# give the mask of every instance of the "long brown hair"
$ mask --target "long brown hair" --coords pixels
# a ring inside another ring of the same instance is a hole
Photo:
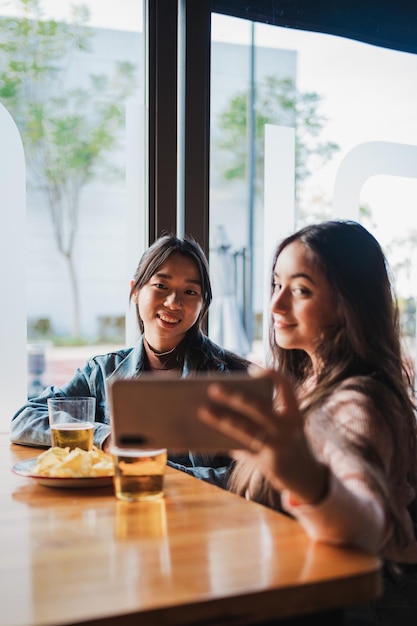
[[[394,449],[401,453],[401,462],[394,463],[392,474],[388,477],[384,474],[381,460],[375,463],[376,455],[369,440],[349,447],[362,463],[373,460],[368,466],[371,478],[384,499],[399,543],[405,536],[401,513],[391,504],[389,490],[407,481],[417,492],[417,436],[413,389],[402,351],[398,309],[390,278],[388,264],[379,243],[364,227],[354,221],[332,220],[305,227],[284,239],[277,248],[273,260],[273,268],[281,252],[290,244],[296,241],[303,243],[313,254],[314,261],[326,277],[333,290],[337,305],[339,322],[323,336],[318,352],[322,368],[318,375],[314,388],[301,398],[305,421],[313,411],[319,408],[335,389],[353,377],[357,381],[351,386],[367,395],[373,402],[389,430]],[[271,317],[269,338],[273,366],[286,375],[300,394],[303,384],[312,373],[311,359],[303,350],[286,350],[276,345]],[[237,464],[230,483],[232,490],[243,493],[248,486],[254,464],[250,460]],[[277,497],[263,480],[259,480],[257,498],[273,507]],[[331,433],[331,424],[323,422],[320,426],[324,432]],[[337,443],[347,448],[348,444],[334,433]],[[384,403],[384,395],[391,399],[388,411]],[[273,291],[273,269],[271,275],[271,296]],[[417,523],[417,512],[413,511],[413,518]],[[323,421],[330,417],[323,412]]]

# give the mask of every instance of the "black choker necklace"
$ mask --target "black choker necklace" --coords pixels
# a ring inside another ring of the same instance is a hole
[[[149,343],[147,340],[145,340],[149,348],[155,356],[159,357],[168,355],[174,352],[174,350],[178,347],[176,346],[175,346],[170,350],[163,352],[156,351]]]

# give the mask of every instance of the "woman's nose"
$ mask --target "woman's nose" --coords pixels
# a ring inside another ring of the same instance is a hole
[[[288,301],[286,292],[283,288],[278,291],[273,293],[271,300],[271,312],[277,311],[281,311],[287,309],[288,309]]]
[[[180,308],[182,303],[178,293],[176,291],[172,291],[167,294],[167,296],[165,299],[165,306],[167,306],[171,308]]]

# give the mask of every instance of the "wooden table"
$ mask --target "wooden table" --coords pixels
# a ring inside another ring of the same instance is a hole
[[[262,620],[287,617],[359,603],[376,596],[381,586],[380,564],[377,558],[352,550],[339,549],[310,541],[299,524],[287,517],[169,468],[166,477],[166,497],[159,501],[133,504],[117,501],[111,487],[77,490],[50,488],[39,485],[34,479],[13,475],[10,467],[18,461],[36,456],[41,450],[10,444],[6,433],[0,439],[0,626],[26,626],[75,624],[165,626],[252,624]]]

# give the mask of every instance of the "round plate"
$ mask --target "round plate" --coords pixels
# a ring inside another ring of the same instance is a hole
[[[36,464],[37,458],[33,458],[24,460],[16,464],[11,468],[13,473],[36,480],[38,484],[49,487],[71,489],[90,488],[105,487],[113,484],[113,476],[82,477],[78,478],[62,477],[51,477],[32,474],[31,471]]]

